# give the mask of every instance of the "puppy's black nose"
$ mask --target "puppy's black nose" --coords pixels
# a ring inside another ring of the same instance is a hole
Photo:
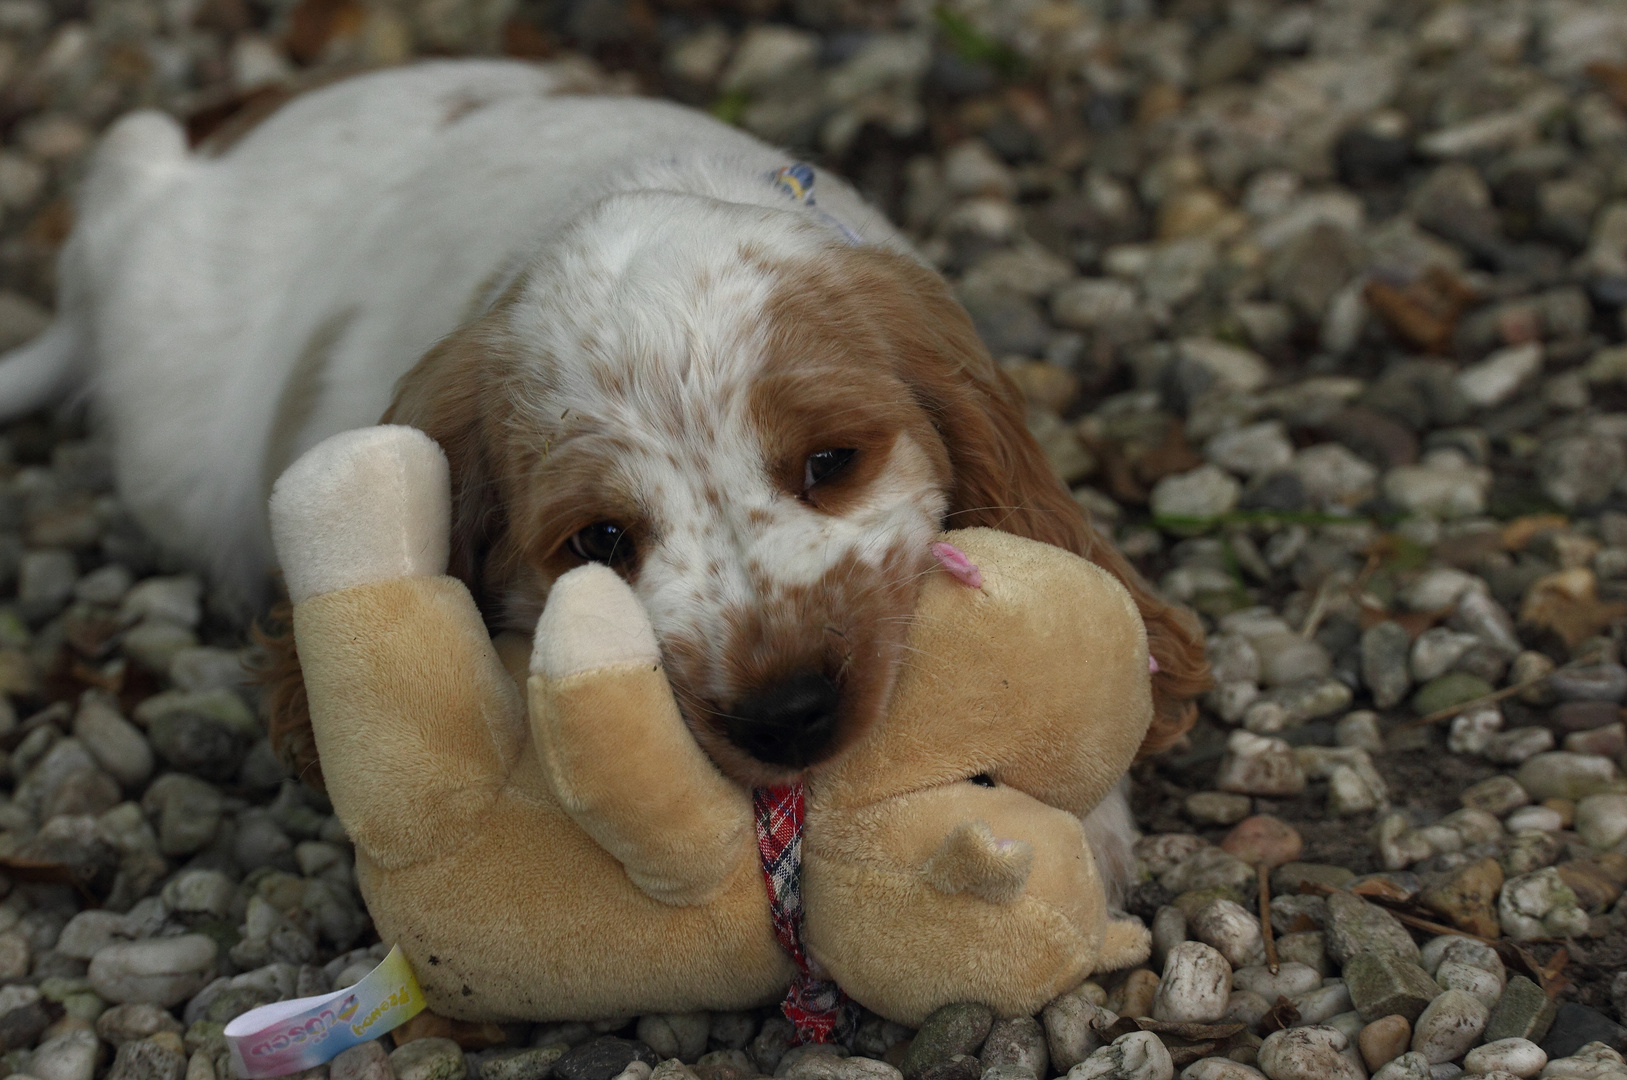
[[[836,733],[839,690],[825,675],[816,671],[804,671],[792,675],[739,702],[731,711],[727,725],[727,735],[731,742],[758,760],[768,764],[801,768],[818,761],[831,744]]]

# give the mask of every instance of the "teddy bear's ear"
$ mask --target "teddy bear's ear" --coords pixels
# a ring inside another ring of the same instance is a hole
[[[274,542],[291,600],[297,604],[311,597],[359,585],[445,573],[449,549],[450,491],[447,461],[439,446],[423,432],[399,425],[383,425],[339,433],[318,444],[293,463],[274,484],[270,502],[270,519]]]
[[[1022,841],[1004,841],[996,838],[986,821],[962,822],[947,836],[924,866],[925,877],[932,886],[947,895],[968,892],[992,903],[1011,903],[1021,895],[1033,866],[1034,854],[1032,846]]]
[[[659,662],[659,647],[645,611],[626,583],[612,569],[600,564],[588,564],[567,572],[554,582],[536,629],[530,666],[532,673],[556,679],[592,670],[623,665],[653,665]]]

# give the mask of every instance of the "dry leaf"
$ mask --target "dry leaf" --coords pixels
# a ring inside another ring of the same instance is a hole
[[[1520,613],[1520,621],[1525,624],[1554,632],[1569,646],[1573,647],[1604,630],[1614,620],[1627,615],[1627,603],[1609,603],[1598,600],[1596,578],[1590,569],[1579,567],[1540,577],[1527,589]]]

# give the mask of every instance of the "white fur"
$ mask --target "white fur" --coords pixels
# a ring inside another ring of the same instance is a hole
[[[398,424],[352,430],[330,437],[303,455],[276,483],[270,501],[271,528],[291,601],[295,603],[344,588],[414,576],[438,575],[445,571],[449,555],[450,492],[448,463],[440,447],[424,433]]]
[[[434,342],[464,322],[483,283],[490,299],[554,239],[618,191],[672,192],[701,203],[736,202],[762,207],[768,227],[795,234],[797,222],[829,235],[819,212],[836,217],[866,241],[903,247],[891,226],[834,177],[819,177],[817,211],[802,208],[763,177],[792,159],[703,114],[656,100],[549,95],[565,76],[551,67],[500,61],[432,62],[357,78],[296,99],[217,159],[188,153],[178,123],[152,111],[128,115],[107,133],[82,192],[79,223],[63,254],[58,320],[41,340],[0,360],[0,420],[27,412],[86,381],[101,419],[115,437],[118,487],[129,509],[161,543],[208,566],[220,586],[249,606],[259,601],[273,560],[263,511],[270,482],[298,453],[339,431],[377,422],[395,382]],[[285,461],[266,460],[277,404],[306,346],[326,328],[338,328],[317,400]]]
[[[740,258],[743,241],[771,260],[856,241],[908,253],[908,243],[839,179],[820,173],[813,207],[794,200],[765,178],[790,157],[698,112],[655,100],[561,95],[573,76],[556,68],[502,61],[434,62],[360,77],[295,100],[218,158],[188,152],[179,124],[153,111],[126,116],[107,133],[81,192],[78,223],[61,259],[58,319],[39,340],[0,358],[0,421],[73,393],[88,393],[103,427],[112,432],[119,493],[154,538],[210,570],[219,589],[247,609],[263,601],[274,560],[265,507],[272,480],[301,453],[337,433],[377,423],[399,379],[429,348],[519,283],[506,331],[523,352],[569,359],[506,390],[521,408],[582,412],[626,446],[607,481],[635,492],[662,539],[642,555],[635,593],[658,640],[672,630],[721,643],[725,612],[754,602],[751,566],[787,587],[815,580],[840,559],[929,543],[945,509],[922,448],[901,437],[867,500],[840,516],[817,515],[771,488],[745,409],[761,356],[762,308],[776,282],[760,264]],[[274,505],[279,547],[295,600],[358,582],[442,569],[447,551],[424,540],[429,521],[445,522],[444,476],[436,483],[443,503],[413,503],[401,489],[417,464],[401,459],[384,502],[336,495]],[[589,375],[596,364],[650,365],[659,389],[610,400]],[[367,525],[400,510],[419,523],[407,530],[423,547],[368,534]],[[1129,819],[1105,804],[1089,824],[1125,849]],[[619,656],[646,657],[651,639],[637,633],[600,644]],[[285,401],[313,355],[321,360],[310,397]],[[349,548],[347,558],[322,562],[299,537]],[[540,611],[524,605],[502,620],[529,630]],[[541,655],[538,663],[573,670],[582,657]],[[720,504],[702,497],[702,481],[727,494]]]

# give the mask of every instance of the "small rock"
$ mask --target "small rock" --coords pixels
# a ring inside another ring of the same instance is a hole
[[[1228,738],[1227,751],[1216,778],[1216,785],[1220,790],[1252,795],[1294,795],[1304,790],[1306,779],[1298,760],[1287,743],[1282,740],[1253,734],[1247,731],[1236,731]]]
[[[1232,966],[1218,950],[1200,942],[1187,941],[1176,946],[1170,953],[1152,1007],[1152,1018],[1168,1022],[1188,1022],[1209,1023],[1218,1020],[1225,1012],[1232,982]]]
[[[1424,906],[1442,915],[1454,926],[1479,936],[1494,937],[1500,934],[1500,921],[1496,906],[1505,880],[1502,868],[1496,859],[1486,858],[1459,868],[1448,882],[1424,891],[1419,900]]]
[[[1547,1056],[1535,1043],[1523,1038],[1508,1038],[1485,1043],[1469,1051],[1463,1061],[1465,1071],[1472,1074],[1488,1074],[1494,1072],[1505,1072],[1525,1080],[1538,1074],[1547,1063]]]
[[[1258,993],[1270,1002],[1275,1002],[1278,997],[1292,998],[1309,992],[1321,986],[1322,977],[1318,970],[1305,964],[1290,961],[1279,963],[1278,973],[1273,975],[1265,965],[1242,967],[1233,972],[1233,985],[1235,989]]]
[[[1586,845],[1600,851],[1612,848],[1627,837],[1627,794],[1598,794],[1584,797],[1577,801],[1575,813],[1575,830]]]
[[[1592,756],[1556,751],[1536,754],[1522,764],[1515,778],[1536,799],[1562,798],[1578,799],[1597,793],[1617,778],[1617,771],[1612,761]]]
[[[1627,1029],[1611,1021],[1597,1010],[1574,1002],[1567,1002],[1557,1005],[1552,1026],[1539,1044],[1550,1060],[1544,1075],[1577,1075],[1574,1071],[1556,1068],[1556,1060],[1585,1053],[1588,1044],[1598,1043],[1607,1048],[1627,1046]],[[1615,1069],[1623,1072],[1619,1052],[1607,1051],[1615,1054]]]
[[[1041,1015],[1052,1069],[1065,1072],[1085,1059],[1104,1043],[1099,1033],[1117,1020],[1117,1016],[1092,1001],[1084,986],[1055,999],[1045,1007]]]
[[[1512,878],[1505,883],[1499,899],[1499,917],[1505,934],[1518,940],[1531,940],[1544,937],[1580,936],[1587,933],[1589,926],[1588,915],[1579,907],[1575,894],[1551,866]]]
[[[1251,1066],[1222,1057],[1206,1057],[1194,1062],[1186,1067],[1180,1074],[1180,1080],[1264,1080],[1264,1074]]]
[[[659,1059],[663,1060],[675,1058],[692,1065],[706,1049],[710,1023],[709,1013],[651,1014],[639,1018],[636,1030],[637,1038],[649,1046]]]
[[[1441,992],[1440,986],[1417,964],[1391,952],[1374,950],[1356,953],[1344,966],[1344,975],[1354,1009],[1369,1023],[1390,1015],[1399,1015],[1409,1022],[1414,1021]]]
[[[1150,1032],[1132,1032],[1118,1038],[1110,1045],[1097,1050],[1067,1073],[1068,1080],[1174,1080],[1174,1065],[1169,1053],[1158,1036]]]
[[[1422,1054],[1432,1065],[1455,1061],[1478,1042],[1487,1024],[1489,1014],[1485,1005],[1472,995],[1460,990],[1447,990],[1429,1004],[1415,1023],[1412,1050]]]
[[[42,1080],[93,1080],[99,1048],[98,1040],[94,1032],[80,1028],[68,1030],[45,1041],[35,1050],[28,1061],[27,1074]]]
[[[190,997],[213,978],[217,947],[213,939],[200,933],[175,937],[108,945],[98,952],[90,964],[88,976],[93,987],[103,999],[117,1003],[148,1002],[170,1007]]]
[[[412,1040],[389,1054],[389,1064],[398,1080],[463,1080],[468,1070],[462,1049],[451,1038],[427,1037]],[[609,1080],[615,1073],[605,1076],[584,1073],[576,1076],[574,1080]]]
[[[1008,1020],[995,1020],[978,1056],[985,1067],[1003,1066],[1016,1068],[1039,1080],[1046,1077],[1049,1064],[1046,1033],[1040,1022],[1031,1017],[1020,1017]]]
[[[388,1052],[379,1041],[375,1040],[348,1047],[329,1063],[330,1080],[395,1080],[390,1066]],[[481,1068],[481,1080],[546,1080],[548,1068],[564,1051],[564,1047],[551,1047],[546,1049],[521,1051],[512,1056],[541,1055],[546,1056],[546,1064],[542,1069],[506,1068],[495,1058],[484,1062]]]
[[[128,1041],[119,1047],[106,1080],[183,1080],[187,1066],[187,1059],[184,1053],[159,1044],[154,1038]]]
[[[1278,1031],[1267,1036],[1258,1051],[1258,1065],[1270,1080],[1362,1080],[1362,1071],[1344,1052],[1349,1046],[1348,1038],[1334,1027],[1308,1026]]]
[[[1386,1015],[1365,1024],[1358,1037],[1358,1048],[1370,1072],[1375,1072],[1383,1066],[1406,1052],[1410,1045],[1412,1031],[1410,1021],[1403,1015]]]
[[[1248,815],[1253,802],[1248,796],[1226,792],[1210,791],[1193,793],[1186,798],[1183,808],[1187,816],[1200,823],[1207,824],[1228,825],[1236,823]]]
[[[1269,815],[1258,815],[1239,822],[1221,842],[1220,848],[1251,865],[1263,864],[1272,869],[1297,859],[1304,844],[1297,830],[1280,819]]]
[[[1328,898],[1327,948],[1329,955],[1342,965],[1361,952],[1384,951],[1415,964],[1419,961],[1420,953],[1410,934],[1390,913],[1351,894],[1337,893]]]
[[[1510,776],[1497,775],[1475,784],[1462,792],[1459,799],[1465,807],[1482,810],[1500,816],[1531,802],[1530,794]]]
[[[1373,1074],[1372,1080],[1432,1080],[1431,1065],[1422,1054],[1410,1051],[1392,1060]]]
[[[1258,963],[1263,957],[1263,940],[1258,917],[1234,901],[1227,899],[1215,899],[1202,908],[1190,919],[1189,930],[1194,938],[1217,949],[1233,968]]]
[[[1455,671],[1438,677],[1421,688],[1414,696],[1412,702],[1413,711],[1420,716],[1426,716],[1458,706],[1490,694],[1493,688],[1483,679],[1467,672]]]
[[[905,1080],[915,1080],[957,1055],[975,1056],[990,1033],[994,1020],[993,1013],[984,1005],[973,1003],[956,1003],[940,1007],[927,1017],[911,1044],[902,1065]]]
[[[26,985],[12,985],[0,988],[0,1049],[9,1050],[24,1049],[31,1046],[51,1021],[38,988]]]
[[[186,1030],[167,1010],[151,1003],[140,1002],[116,1005],[103,1012],[95,1022],[95,1029],[99,1037],[116,1048],[126,1042],[145,1038],[162,1031],[178,1033]]]
[[[1150,497],[1150,507],[1156,518],[1205,521],[1225,515],[1236,507],[1241,491],[1239,482],[1221,469],[1213,465],[1206,465],[1187,473],[1165,477],[1155,485]]]

